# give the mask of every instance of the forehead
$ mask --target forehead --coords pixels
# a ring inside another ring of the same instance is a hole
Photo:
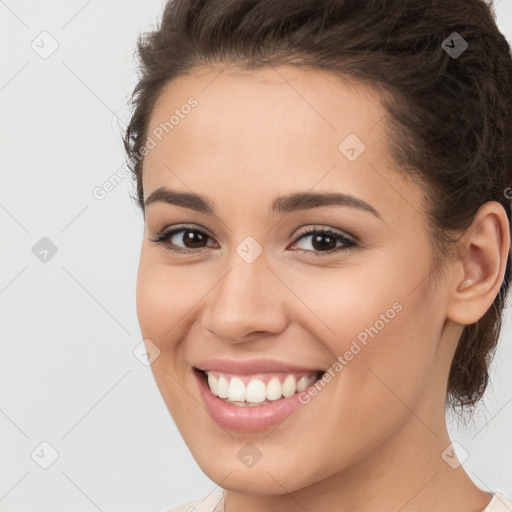
[[[246,204],[251,197],[266,197],[270,191],[286,193],[296,189],[334,189],[356,195],[365,189],[369,195],[375,194],[391,198],[400,184],[394,182],[389,190],[383,190],[383,179],[395,182],[399,177],[388,154],[384,133],[385,111],[375,90],[329,71],[289,67],[270,67],[254,71],[243,71],[228,67],[204,68],[174,79],[163,88],[152,112],[148,126],[148,135],[154,139],[155,145],[145,157],[143,179],[145,198],[156,188],[163,186],[182,189],[190,188],[197,192],[221,197],[223,191],[233,200],[237,197]]]
[[[209,144],[220,145],[236,140],[236,147],[245,152],[249,146],[264,145],[269,149],[291,145],[300,153],[310,152],[321,145],[322,141],[331,142],[352,133],[376,147],[379,142],[379,130],[369,135],[385,113],[378,96],[374,90],[346,77],[322,70],[297,68],[289,66],[271,67],[251,71],[228,68],[202,68],[187,75],[176,78],[164,86],[152,111],[148,127],[150,133],[159,127],[167,127],[162,136],[172,138],[176,145],[183,141],[204,148]],[[301,141],[312,141],[315,147],[301,148],[296,143]],[[192,109],[186,105],[192,101],[196,104]]]

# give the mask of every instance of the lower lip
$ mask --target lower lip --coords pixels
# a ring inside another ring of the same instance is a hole
[[[193,372],[198,382],[199,388],[201,394],[207,410],[211,417],[221,426],[225,428],[240,431],[256,431],[275,426],[281,422],[294,411],[301,406],[297,393],[287,398],[282,398],[266,405],[252,407],[236,406],[229,403],[212,394],[204,378],[204,373],[194,368]]]

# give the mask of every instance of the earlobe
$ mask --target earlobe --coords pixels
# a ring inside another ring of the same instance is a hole
[[[491,306],[503,282],[510,249],[510,229],[507,215],[502,205],[494,201],[486,203],[480,208],[471,225],[461,238],[460,243],[465,247],[457,264],[462,272],[458,272],[453,287],[448,306],[447,317],[454,322],[465,325],[473,324],[481,318]]]

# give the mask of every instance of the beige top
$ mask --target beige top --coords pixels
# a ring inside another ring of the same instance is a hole
[[[165,512],[224,512],[223,499],[223,489],[217,489],[217,490],[205,497],[191,501],[167,511]],[[494,493],[489,505],[481,512],[512,512],[512,503],[502,492],[499,491]]]

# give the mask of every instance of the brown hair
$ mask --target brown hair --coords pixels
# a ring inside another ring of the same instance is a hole
[[[142,180],[143,159],[140,155],[147,138],[148,122],[155,102],[163,88],[170,80],[204,66],[227,63],[237,65],[239,69],[254,69],[270,65],[288,65],[332,70],[379,90],[388,115],[386,126],[391,154],[402,172],[424,185],[437,269],[442,271],[444,259],[456,237],[469,227],[479,207],[487,201],[497,201],[504,207],[510,222],[510,198],[506,192],[512,185],[512,61],[509,44],[496,26],[492,2],[476,0],[176,0],[167,2],[157,31],[140,34],[137,45],[141,73],[132,97],[133,112],[123,140],[137,187],[136,201],[144,212]],[[508,259],[505,278],[492,306],[478,322],[465,327],[453,360],[448,380],[447,404],[460,407],[475,405],[488,385],[488,368],[497,344],[510,276],[510,265]],[[449,48],[455,46],[453,32],[460,34],[469,47],[460,55],[449,54]]]

